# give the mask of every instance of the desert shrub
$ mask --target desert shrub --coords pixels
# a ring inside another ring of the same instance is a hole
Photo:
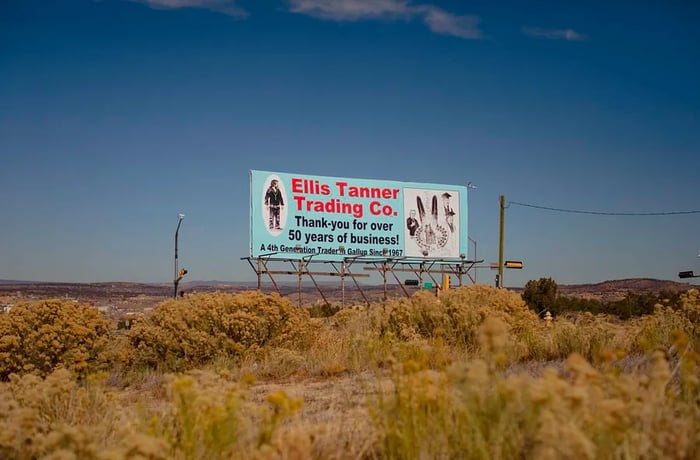
[[[589,361],[596,362],[606,353],[628,353],[632,348],[631,330],[608,315],[585,313],[556,316],[548,328],[541,327],[528,342],[529,357],[533,359],[548,360],[564,359],[573,353],[580,354]]]
[[[67,369],[59,369],[48,375],[45,379],[31,374],[11,376],[9,382],[0,383],[0,458],[6,459],[60,458],[68,453],[78,454],[79,458],[90,459],[102,458],[101,453],[105,447],[119,440],[117,435],[123,422],[122,413],[118,405],[105,390],[102,380],[75,381]]]
[[[274,347],[269,347],[259,357],[259,363],[255,372],[257,376],[265,378],[273,378],[277,379],[290,376],[296,373],[300,372],[306,361],[305,357],[301,353],[297,351],[284,348]]]
[[[230,458],[241,454],[240,450],[246,443],[250,444],[250,427],[243,416],[244,388],[237,384],[210,372],[198,372],[178,376],[168,375],[167,393],[164,410],[153,417],[148,428],[149,434],[155,438],[164,441],[167,446],[166,458]],[[144,413],[144,419],[150,418]]]
[[[450,318],[445,314],[445,310],[437,301],[434,295],[425,291],[419,291],[409,298],[392,299],[384,302],[381,306],[385,314],[380,320],[380,326],[382,333],[390,333],[403,340],[410,340],[419,337],[428,337],[439,336],[448,337],[452,334]]]
[[[696,289],[692,289],[687,292],[681,294],[675,302],[667,302],[663,305],[656,303],[653,314],[636,318],[629,322],[630,329],[634,330],[633,343],[633,349],[637,351],[666,350],[675,345],[680,334],[688,338],[687,348],[700,346],[700,292]],[[679,353],[684,350],[675,350]]]
[[[426,292],[419,292],[410,298],[390,301],[383,303],[384,316],[380,326],[383,333],[390,333],[403,340],[414,340],[418,338],[439,338],[444,340],[446,344],[476,349],[478,328],[486,318],[493,317],[501,319],[507,326],[509,333],[513,335],[513,344],[521,340],[529,331],[538,326],[537,316],[529,310],[520,296],[510,291],[482,285],[473,285],[453,289],[445,293],[439,301],[432,295]],[[513,350],[517,356],[520,351]]]
[[[0,379],[6,380],[11,373],[33,373],[44,376],[60,366],[82,376],[103,364],[104,355],[109,339],[109,322],[103,318],[97,310],[89,306],[67,301],[55,300],[45,300],[38,302],[17,304],[9,313],[0,316]]]
[[[11,376],[10,382],[0,383],[0,458],[9,460],[48,459],[123,460],[307,458],[311,443],[307,433],[297,434],[295,444],[288,443],[290,437],[281,430],[284,422],[300,410],[303,401],[289,397],[283,392],[269,394],[264,402],[258,403],[248,400],[247,385],[230,380],[227,375],[203,371],[194,371],[184,375],[164,374],[165,392],[158,400],[143,400],[146,404],[139,409],[126,411],[100,378],[76,381],[66,369],[59,369],[43,379],[35,375]],[[300,451],[307,454],[291,458],[289,453]]]
[[[308,347],[312,339],[315,327],[306,310],[294,307],[289,301],[275,294],[266,296],[258,291],[233,294],[193,294],[180,299],[168,300],[158,305],[151,316],[134,324],[128,335],[131,351],[128,358],[132,364],[180,370],[206,363],[219,355],[230,355],[237,356],[254,352],[264,346],[275,346],[302,350]]]
[[[344,308],[327,320],[326,327],[320,328],[309,350],[304,353],[305,362],[304,369],[309,375],[326,376],[338,375],[350,371],[360,372],[367,369],[373,369],[381,366],[391,354],[392,340],[385,336],[381,337],[378,328],[379,320],[382,316],[381,306],[373,305],[368,308],[364,306],[353,306]]]
[[[688,320],[690,326],[688,332],[692,339],[696,341],[700,340],[700,290],[696,289],[692,289],[687,292],[680,295],[677,304],[678,305],[676,309]]]
[[[370,324],[371,320],[367,314],[367,307],[357,305],[344,308],[332,315],[330,325],[335,329],[356,329],[360,328],[366,330],[371,327]]]
[[[312,305],[307,308],[311,317],[314,318],[323,318],[330,317],[334,315],[342,309],[339,304],[331,304],[320,301]]]
[[[191,371],[183,375],[167,375],[168,384],[163,408],[156,412],[145,412],[141,414],[142,431],[146,432],[150,438],[164,446],[163,459],[234,459],[307,458],[308,454],[301,456],[290,456],[288,452],[307,451],[310,445],[308,435],[297,443],[287,443],[280,429],[285,421],[295,415],[302,407],[304,401],[290,397],[282,391],[271,393],[260,403],[249,401],[247,384],[231,380],[227,373],[216,374],[208,371]]]
[[[698,341],[697,332],[697,325],[693,323],[685,312],[689,310],[679,309],[677,310],[657,304],[653,315],[646,315],[638,319],[632,323],[638,329],[634,341],[634,349],[638,351],[665,350],[672,346],[678,333],[682,333],[688,335],[694,341]]]
[[[493,318],[481,328],[481,347],[490,350],[490,358],[456,362],[444,372],[422,368],[412,361],[396,365],[391,372],[392,387],[386,391],[386,385],[369,396],[370,413],[378,437],[371,456],[375,458],[455,458],[472,459],[495,458],[664,458],[693,459],[700,448],[697,429],[700,424],[696,378],[693,393],[686,397],[669,385],[674,374],[663,354],[656,354],[645,372],[639,375],[597,370],[579,354],[570,355],[563,370],[547,369],[539,378],[526,373],[503,373],[496,359],[507,340],[506,326]],[[697,363],[697,356],[688,355],[686,367]]]
[[[477,344],[478,328],[486,317],[493,317],[501,319],[507,326],[507,330],[516,340],[520,340],[524,334],[539,326],[538,317],[527,306],[520,295],[504,289],[498,289],[483,285],[472,285],[449,291],[441,300],[446,309],[448,315],[455,318],[458,325],[458,336],[462,342],[470,344]]]

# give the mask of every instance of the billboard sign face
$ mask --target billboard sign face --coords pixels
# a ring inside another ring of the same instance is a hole
[[[250,257],[273,254],[277,257],[294,258],[314,255],[322,260],[340,260],[349,257],[448,259],[463,259],[468,249],[467,220],[467,187],[379,180],[356,179],[261,171],[250,171],[251,194]]]

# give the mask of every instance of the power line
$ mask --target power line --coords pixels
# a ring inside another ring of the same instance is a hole
[[[660,216],[679,215],[700,214],[700,210],[682,211],[658,212],[613,212],[591,211],[567,209],[550,207],[510,201],[509,200],[508,205],[514,205],[551,211],[568,213],[596,215],[619,216]]]

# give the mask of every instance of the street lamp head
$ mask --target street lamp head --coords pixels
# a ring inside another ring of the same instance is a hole
[[[180,220],[184,219],[185,215],[186,214],[180,213],[178,215],[178,219]]]

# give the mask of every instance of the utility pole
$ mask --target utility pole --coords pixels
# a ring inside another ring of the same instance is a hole
[[[504,257],[504,231],[505,209],[505,195],[500,195],[500,213],[499,236],[499,249],[498,272],[498,278],[497,287],[503,287]]]

